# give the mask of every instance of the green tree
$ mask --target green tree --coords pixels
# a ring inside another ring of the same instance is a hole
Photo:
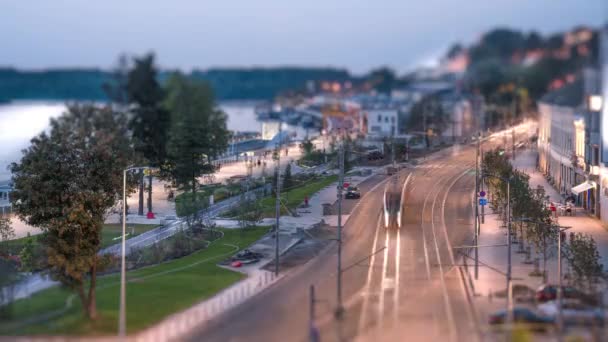
[[[310,156],[314,150],[314,145],[310,139],[305,139],[300,145],[300,147],[304,155],[304,157]]]
[[[374,89],[381,93],[389,94],[395,85],[397,78],[395,72],[391,69],[387,67],[382,67],[377,69],[372,70],[366,77]]]
[[[125,115],[114,111],[109,107],[102,108],[92,105],[69,105],[66,113],[56,119],[52,119],[48,133],[44,132],[32,139],[30,147],[24,150],[20,161],[11,165],[14,187],[11,197],[13,207],[18,216],[27,223],[43,230],[45,234],[44,242],[51,276],[78,293],[85,315],[92,320],[97,316],[95,293],[101,235],[105,215],[121,196],[123,187],[123,171],[133,159],[132,145]]]
[[[260,201],[256,199],[254,195],[247,195],[247,193],[243,193],[240,197],[237,218],[240,226],[243,228],[253,227],[262,220],[263,216],[263,208]]]
[[[31,272],[35,268],[34,261],[34,247],[32,239],[28,239],[19,254],[20,261],[21,265],[21,271],[27,272]]]
[[[183,189],[188,189],[193,193],[192,200],[196,202],[196,193],[198,185],[198,179],[202,174],[215,172],[211,159],[225,151],[230,136],[226,126],[227,115],[217,108],[211,88],[205,83],[189,80],[181,74],[175,73],[168,81],[167,85],[166,108],[171,112],[171,126],[167,148],[168,156],[168,162],[165,168],[168,176],[178,186]]]
[[[291,170],[291,163],[288,163],[285,168],[285,170],[282,176],[283,180],[282,187],[283,190],[288,189],[293,186],[293,180]]]
[[[11,239],[15,237],[14,228],[13,230],[10,220],[11,219],[7,216],[0,216],[0,241],[10,240]]]
[[[597,247],[596,243],[591,235],[579,233],[574,233],[571,237],[564,249],[564,255],[572,271],[573,281],[576,286],[591,292],[599,279],[605,277],[603,266],[600,262],[601,259]]]
[[[127,90],[129,102],[134,105],[129,123],[129,127],[132,132],[135,144],[135,150],[145,158],[148,163],[156,167],[164,167],[166,159],[166,148],[171,120],[170,113],[161,105],[165,95],[158,81],[158,72],[154,62],[154,55],[150,53],[140,58],[134,58],[133,67],[128,73]],[[152,212],[152,172],[148,178],[148,198],[147,202],[148,212]],[[140,193],[140,210],[143,211],[142,195]]]

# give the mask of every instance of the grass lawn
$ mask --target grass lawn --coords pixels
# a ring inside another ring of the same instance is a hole
[[[268,231],[268,227],[255,227],[244,231],[223,229],[225,236],[217,241],[208,248],[185,257],[158,265],[128,272],[127,301],[127,326],[129,332],[135,332],[154,324],[171,314],[187,308],[196,303],[213,295],[243,278],[243,274],[230,271],[219,267],[215,264],[235,252],[235,248],[226,244],[235,245],[242,249],[253,243]],[[64,308],[66,300],[73,293],[57,286],[37,293],[29,298],[16,301],[13,307],[13,317],[11,321],[0,323],[0,334],[7,335],[39,334],[50,335],[56,334],[75,335],[111,335],[116,333],[117,327],[119,299],[119,274],[103,276],[98,279],[97,301],[99,317],[95,322],[88,321],[83,316],[79,300],[75,297],[71,307],[64,313],[58,317],[16,328],[14,324],[42,314]]]
[[[101,236],[102,240],[102,244],[101,248],[107,247],[113,244],[119,243],[122,230],[122,226],[119,224],[105,224],[102,230]],[[11,254],[19,254],[19,253],[28,240],[32,240],[34,243],[38,243],[38,235],[33,235],[28,237],[24,237],[17,239],[4,241],[0,242],[0,250],[4,250]],[[127,224],[127,239],[131,238],[154,228],[158,227],[158,225],[144,224]]]
[[[122,228],[121,224],[105,224],[102,230],[102,248],[104,248],[114,244],[120,243],[120,239],[122,232]],[[127,239],[131,238],[152,229],[158,227],[158,225],[152,224],[127,224],[126,229],[127,234]]]
[[[339,179],[337,175],[331,175],[302,185],[281,193],[281,197],[282,201],[287,207],[291,209],[295,208],[303,202],[306,196],[310,197],[317,192],[335,182]],[[274,217],[276,212],[275,205],[275,197],[270,196],[263,199],[261,202],[264,209],[264,217]],[[285,214],[286,212],[283,206],[281,209],[281,214]]]

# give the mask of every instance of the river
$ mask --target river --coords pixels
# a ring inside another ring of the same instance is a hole
[[[19,101],[0,105],[0,181],[10,180],[9,164],[18,161],[21,155],[21,150],[28,146],[30,139],[47,128],[51,118],[57,117],[64,112],[65,106],[63,102],[27,101]],[[254,111],[255,102],[243,101],[232,101],[230,102],[222,102],[218,105],[228,114],[227,126],[230,131],[261,131],[261,123],[257,121]]]

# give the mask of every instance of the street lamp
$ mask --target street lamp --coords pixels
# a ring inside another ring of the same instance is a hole
[[[512,295],[512,288],[511,284],[512,280],[512,276],[511,247],[511,218],[510,191],[510,187],[511,179],[496,175],[482,172],[482,178],[495,178],[501,180],[507,184],[507,201],[506,205],[507,225],[507,251],[508,255],[507,258],[508,262],[506,278],[507,278],[507,321],[509,325],[509,330],[513,320]]]
[[[522,218],[515,221],[528,222],[533,223],[539,225],[548,225],[551,227],[557,228],[558,240],[558,286],[557,293],[558,309],[557,318],[558,336],[558,340],[561,340],[563,328],[563,314],[562,310],[563,300],[562,277],[562,259],[561,246],[562,234],[567,230],[573,228],[566,226],[550,225],[544,222],[540,222],[527,218]]]
[[[150,170],[153,168],[146,166],[142,167],[129,167],[123,171],[123,200],[122,223],[121,255],[121,276],[120,297],[119,320],[119,336],[123,339],[126,335],[126,264],[125,260],[126,250],[126,183],[127,173],[131,171],[143,171]]]

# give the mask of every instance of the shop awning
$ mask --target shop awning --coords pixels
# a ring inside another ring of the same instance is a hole
[[[572,188],[571,191],[573,194],[578,195],[583,192],[596,187],[596,183],[592,181],[587,181],[585,182],[580,184]]]

